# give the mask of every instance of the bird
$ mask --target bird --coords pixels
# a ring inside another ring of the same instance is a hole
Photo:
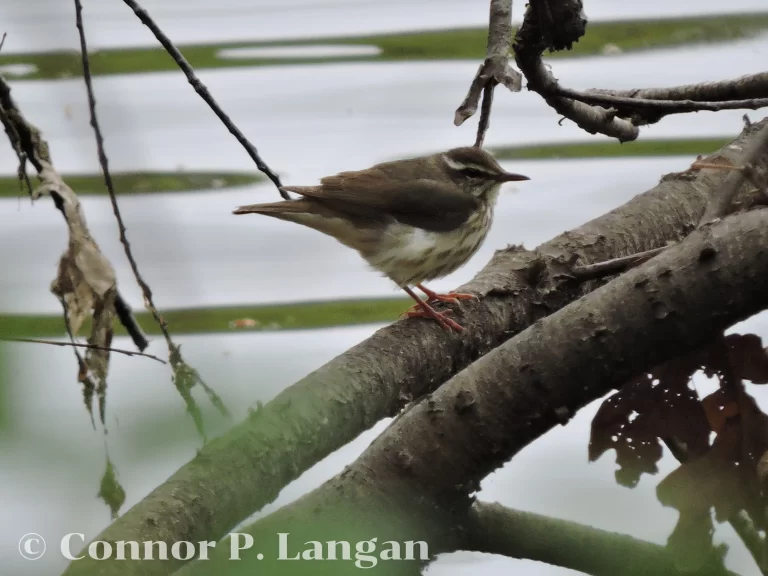
[[[346,246],[356,250],[370,266],[384,274],[417,302],[405,316],[431,318],[446,330],[460,332],[465,329],[447,315],[452,311],[437,311],[431,304],[438,302],[457,304],[460,299],[476,298],[473,294],[457,293],[439,294],[425,287],[424,283],[450,274],[465,264],[482,245],[492,224],[494,208],[502,183],[529,180],[528,176],[507,172],[489,152],[478,147],[459,147],[442,152],[418,157],[381,163],[360,171],[349,171],[322,178],[317,186],[282,186],[279,190],[299,195],[289,200],[241,206],[233,214],[260,214],[303,225],[332,237]],[[428,300],[421,299],[410,287],[418,288]]]

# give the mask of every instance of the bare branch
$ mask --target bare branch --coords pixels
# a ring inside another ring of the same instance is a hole
[[[706,223],[728,214],[731,210],[735,199],[741,189],[745,179],[743,171],[737,170],[728,175],[722,186],[712,199],[702,218],[702,223]],[[768,124],[765,124],[743,153],[743,165],[757,166],[761,157],[768,151]]]
[[[145,350],[149,343],[143,331],[133,315],[130,307],[118,292],[115,301],[115,310],[119,320],[132,340],[141,351]]]
[[[84,80],[88,95],[91,124],[94,131],[98,152],[99,160],[112,206],[118,225],[120,239],[135,278],[141,289],[146,306],[159,326],[168,346],[169,357],[174,374],[174,383],[182,396],[201,436],[205,438],[202,417],[194,399],[188,391],[196,384],[201,385],[213,403],[224,416],[229,414],[220,397],[200,378],[198,373],[186,364],[181,356],[180,347],[173,342],[165,320],[159,313],[153,301],[151,289],[141,275],[126,235],[126,228],[120,212],[104,146],[104,142],[96,114],[96,103],[92,84],[85,33],[82,18],[82,5],[80,0],[74,0],[76,11],[76,23],[79,33]]]
[[[480,148],[483,146],[485,136],[490,125],[490,117],[492,106],[495,87],[497,83],[495,79],[491,79],[486,85],[483,91],[480,119],[478,125],[477,134],[474,146]]]
[[[722,102],[736,100],[746,100],[764,98],[768,95],[768,71],[755,74],[746,75],[733,79],[714,82],[708,82],[668,87],[624,90],[590,89],[587,93],[639,99],[656,100],[691,100],[701,102]]]
[[[114,352],[130,356],[139,356],[152,359],[163,364],[167,364],[167,362],[153,355],[141,352],[131,351],[110,347],[105,347],[89,343],[65,342],[41,339],[21,338],[8,338],[0,337],[0,340],[15,342],[35,343],[66,347],[77,347],[91,349]]]
[[[512,0],[491,0],[490,7],[489,28],[486,57],[485,61],[480,66],[465,98],[455,113],[454,124],[458,126],[475,114],[482,94],[483,102],[475,146],[481,147],[489,125],[493,93],[497,84],[502,84],[511,91],[515,92],[521,89],[522,76],[508,64],[512,38]]]
[[[610,532],[577,523],[522,511],[510,509],[496,503],[476,502],[471,508],[467,527],[467,549],[517,558],[528,559],[566,568],[595,576],[663,576],[684,575],[676,567],[673,559],[665,547],[622,534]],[[734,575],[729,571],[715,565],[703,574]]]
[[[585,103],[615,109],[617,117],[630,118],[634,125],[638,126],[657,122],[667,115],[703,111],[715,111],[735,109],[756,109],[768,106],[768,101],[766,97],[742,100],[728,100],[717,102],[686,100],[666,100],[644,99],[633,97],[616,96],[605,93],[589,92],[583,92],[557,86],[556,91],[560,96]]]
[[[205,85],[201,82],[188,62],[178,49],[153,20],[146,10],[133,0],[123,0],[131,8],[142,23],[148,27],[183,72],[191,86],[208,105],[231,133],[243,147],[261,172],[265,174],[277,188],[281,196],[286,200],[290,199],[289,194],[281,190],[282,184],[278,175],[271,170],[267,164],[263,161],[255,147],[236,126],[212,96]]]
[[[584,34],[586,19],[583,14],[581,0],[559,0],[553,5],[547,0],[538,0],[528,6],[522,26],[518,29],[513,46],[518,66],[528,80],[528,89],[539,93],[550,106],[563,116],[573,121],[580,127],[590,133],[601,133],[618,139],[623,142],[635,140],[640,132],[630,121],[617,118],[614,111],[582,103],[559,95],[560,86],[555,78],[542,61],[542,55],[545,49],[559,49],[568,48]]]

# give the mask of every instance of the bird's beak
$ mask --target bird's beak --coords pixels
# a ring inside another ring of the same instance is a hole
[[[503,173],[497,176],[497,180],[500,182],[523,181],[530,180],[530,178],[526,176],[518,174],[512,173]]]

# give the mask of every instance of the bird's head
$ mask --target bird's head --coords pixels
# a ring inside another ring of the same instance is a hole
[[[495,200],[495,194],[504,182],[530,180],[525,176],[505,171],[498,162],[489,152],[477,147],[461,147],[449,150],[439,155],[439,159],[447,175],[458,187],[482,200],[491,201]]]

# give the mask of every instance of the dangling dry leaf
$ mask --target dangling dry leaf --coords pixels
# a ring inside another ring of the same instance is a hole
[[[113,335],[113,320],[116,314],[115,303],[117,294],[115,273],[111,265],[90,235],[78,198],[49,164],[44,163],[40,176],[43,182],[33,193],[33,199],[45,194],[50,195],[65,217],[69,231],[69,241],[67,250],[60,260],[57,276],[50,289],[60,300],[64,308],[65,318],[70,335],[74,338],[87,320],[91,319],[91,332],[88,343],[104,348],[109,348]],[[95,392],[99,400],[100,418],[103,425],[109,357],[109,350],[90,348],[85,355],[84,366],[80,366],[79,380],[84,383],[92,376],[96,383]],[[94,384],[90,383],[84,387],[84,398],[86,406],[90,407]]]

